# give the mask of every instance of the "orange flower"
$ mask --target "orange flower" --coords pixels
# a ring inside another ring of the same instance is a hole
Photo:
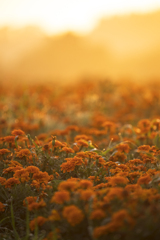
[[[72,148],[64,147],[63,147],[61,151],[63,151],[67,153],[74,153],[74,150]]]
[[[5,209],[5,205],[1,202],[0,203],[0,212],[4,212]]]
[[[67,127],[67,130],[76,131],[80,130],[79,129],[79,127],[75,125],[71,125]]]
[[[122,225],[126,222],[131,225],[135,224],[134,223],[133,219],[131,218],[127,210],[123,209],[122,209],[118,211],[114,213],[113,212],[112,218],[112,222],[114,222],[118,224],[120,228],[122,226],[124,226]]]
[[[40,187],[40,183],[38,181],[34,180],[33,179],[31,186],[32,186],[36,187],[37,191]]]
[[[83,158],[84,158],[88,157],[88,153],[86,152],[80,152],[76,153],[77,156]]]
[[[119,199],[123,198],[124,193],[124,189],[119,187],[115,187],[110,189],[108,194],[104,197],[104,201],[107,202],[108,202],[113,199],[116,198],[121,198]]]
[[[20,178],[21,180],[21,182],[29,181],[30,177],[29,179],[29,173],[25,170],[27,169],[20,169],[22,170],[17,170],[14,175],[15,178]]]
[[[26,200],[28,203],[28,205],[34,202],[36,202],[37,198],[38,197],[28,196],[30,197],[26,197],[23,201],[23,205],[26,206]]]
[[[146,185],[152,180],[150,176],[151,175],[146,175],[141,177],[140,177],[137,182],[137,183],[141,185],[142,184],[146,184]]]
[[[92,188],[93,187],[93,183],[91,181],[87,180],[82,180],[79,182],[79,186],[82,188]]]
[[[33,231],[34,231],[36,224],[39,226],[41,226],[48,220],[42,216],[38,216],[38,217],[32,220],[32,222],[31,220],[29,225],[32,232]]]
[[[71,206],[68,206],[63,209],[63,214],[62,212],[63,217],[67,219],[68,223],[70,223],[71,226],[74,226],[78,224],[84,219],[84,215],[82,211],[79,208],[74,205],[69,205]]]
[[[74,190],[76,189],[77,185],[77,181],[71,181],[67,180],[69,181],[64,181],[59,184],[58,186],[58,190],[75,191]]]
[[[8,153],[9,153],[11,152],[7,149],[2,148],[4,149],[0,149],[0,155],[4,155]]]
[[[124,152],[127,153],[131,150],[130,149],[129,145],[124,143],[120,143],[117,147],[116,145],[116,149],[120,152]]]
[[[22,167],[22,166],[19,162],[12,160],[11,160],[9,164],[10,167],[14,167],[18,166]]]
[[[66,144],[63,143],[57,140],[55,140],[54,147],[62,147],[60,148],[65,147]],[[49,142],[50,149],[52,146],[53,148],[52,142],[53,141]]]
[[[17,178],[13,177],[14,178],[9,178],[5,183],[5,188],[10,188],[15,185],[18,184],[20,184],[20,182]]]
[[[138,164],[136,165],[140,164],[143,164],[143,161],[139,159],[135,159],[127,161],[132,164]]]
[[[61,171],[63,171],[63,173],[68,172],[74,171],[75,167],[74,163],[72,161],[68,161],[65,163],[63,163],[59,166],[61,167]]]
[[[25,133],[25,132],[19,129],[16,129],[12,131],[11,134],[15,136],[19,135],[17,136],[21,135],[24,135]]]
[[[143,145],[138,147],[138,151],[144,151],[149,152],[150,150],[150,146],[148,145]]]
[[[5,185],[6,179],[2,177],[0,177],[0,183],[1,185]]]
[[[27,157],[31,155],[31,151],[30,153],[29,149],[24,149],[20,150],[17,154],[17,157],[20,158]]]
[[[105,212],[100,209],[97,209],[93,211],[90,216],[90,219],[95,220],[93,219],[99,220],[106,217],[106,216]]]
[[[131,181],[132,180],[141,175],[141,174],[138,170],[137,172],[133,172],[129,173],[129,177],[131,177]]]
[[[18,166],[14,167],[10,167],[6,169],[3,170],[3,174],[6,174],[10,172],[14,172],[18,170],[21,170],[23,168],[21,166]]]
[[[61,218],[58,212],[54,209],[55,210],[52,210],[51,214],[48,218],[49,221],[60,221],[61,219]]]
[[[77,141],[77,145],[80,146],[88,147],[89,146],[87,142],[88,141],[86,141],[82,139],[81,139]]]
[[[112,217],[112,221],[109,223],[103,226],[95,228],[94,231],[94,237],[97,238],[110,232],[114,232],[120,228],[121,227],[127,222],[130,224],[133,224],[133,220],[132,219],[129,215],[127,211],[124,209],[117,211],[119,212],[114,213]]]
[[[72,159],[72,161],[76,167],[76,164],[78,166],[83,164],[83,162],[82,158],[76,156]]]
[[[87,201],[92,197],[95,195],[94,191],[90,189],[85,189],[87,190],[82,190],[80,193],[81,196],[80,197],[82,200]]]
[[[138,126],[141,130],[142,133],[146,133],[150,130],[151,124],[151,122],[147,119],[143,119],[138,122]]]
[[[42,183],[42,182],[47,183],[48,183],[48,182],[50,179],[50,177],[47,172],[42,172],[40,171],[33,174],[33,179],[34,179],[39,182]]]
[[[62,190],[64,191],[55,192],[54,196],[52,197],[51,202],[56,202],[54,203],[62,204],[66,201],[69,201],[70,199],[70,195],[68,191]]]
[[[109,183],[111,183],[113,185],[123,184],[127,184],[129,181],[127,178],[118,176],[114,176],[116,177],[112,177],[109,179]]]
[[[27,172],[32,173],[38,173],[40,171],[38,167],[32,166],[28,166],[26,169]]]
[[[126,159],[127,159],[126,155],[124,153],[120,152],[116,152],[113,156],[111,156],[109,160],[115,162],[124,162],[125,160]]]
[[[88,178],[93,181],[100,181],[99,177],[97,176],[89,176]]]
[[[140,185],[136,184],[127,184],[129,185],[125,186],[125,189],[130,192],[133,192],[137,190],[141,190],[142,189]]]
[[[84,141],[92,140],[91,137],[90,137],[86,135],[77,135],[75,138],[75,142],[79,141],[80,140],[86,140]]]
[[[4,136],[4,141],[10,143],[14,143],[15,141],[15,136],[6,136],[5,138]]]
[[[38,202],[34,202],[34,201],[29,204],[28,206],[28,210],[31,211],[37,210],[37,209],[45,207],[46,205],[45,201],[42,199]]]
[[[94,230],[93,235],[95,239],[96,237],[96,239],[106,234],[107,232],[107,228],[105,224],[104,226],[102,226],[94,228]]]
[[[101,165],[105,165],[106,163],[106,162],[101,156],[98,160],[98,163]]]

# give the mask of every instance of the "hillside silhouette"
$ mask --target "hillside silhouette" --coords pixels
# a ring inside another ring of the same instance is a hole
[[[160,60],[160,11],[157,12],[116,16],[108,18],[103,18],[97,25],[94,30],[84,36],[79,35],[71,32],[56,36],[48,36],[38,28],[32,26],[21,29],[16,29],[6,28],[0,29],[0,71],[2,80],[14,79],[30,81],[57,80],[66,81],[88,77],[108,77],[114,79],[122,78],[145,79],[160,78],[160,72],[159,64]]]

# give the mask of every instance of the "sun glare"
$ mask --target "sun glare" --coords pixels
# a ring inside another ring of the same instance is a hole
[[[94,26],[98,20],[104,16],[109,16],[119,14],[129,13],[136,12],[142,12],[151,11],[160,8],[160,0],[149,0],[141,1],[137,0],[133,1],[123,0],[115,0],[111,1],[107,0],[101,0],[97,1],[89,0],[66,0],[57,0],[59,1],[51,0],[4,0],[6,1],[0,0],[0,26],[7,25],[15,27],[22,27],[25,25],[37,25],[41,27],[49,33],[57,33],[67,31],[74,31],[85,32],[91,30]]]

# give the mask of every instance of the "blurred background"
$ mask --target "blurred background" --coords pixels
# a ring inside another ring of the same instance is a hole
[[[60,81],[65,83],[69,81],[73,81],[86,78],[90,79],[105,78],[116,80],[128,79],[140,81],[155,80],[160,79],[160,0],[136,0],[132,1],[124,0],[95,0],[56,0],[0,0],[0,81],[25,81],[29,82],[40,81]]]

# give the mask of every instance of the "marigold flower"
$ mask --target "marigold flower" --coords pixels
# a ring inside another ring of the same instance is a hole
[[[112,221],[109,223],[103,226],[95,228],[94,231],[94,237],[97,238],[110,232],[114,232],[120,228],[121,227],[122,227],[126,220],[129,224],[133,224],[133,220],[132,219],[129,215],[127,211],[124,209],[117,211],[119,212],[114,213],[112,217]]]
[[[55,172],[57,178],[60,177],[59,173],[57,172]]]
[[[75,205],[72,205],[68,206],[64,208],[62,213],[63,217],[67,219],[68,223],[70,223],[71,226],[74,226],[78,224],[84,219],[84,215],[82,211],[77,207]]]
[[[2,177],[0,177],[0,183],[1,185],[5,185],[6,179]]]
[[[141,130],[142,133],[146,133],[150,130],[151,124],[151,122],[147,119],[143,119],[138,122],[138,126]]]
[[[91,181],[87,180],[82,180],[79,182],[79,186],[82,188],[92,188],[93,187],[93,183]]]
[[[124,160],[128,158],[127,157],[124,153],[120,152],[117,152],[112,156],[111,156],[109,160],[115,162],[123,162],[126,161]]]
[[[26,169],[27,172],[32,173],[38,173],[40,171],[38,167],[34,166],[28,166]]]
[[[48,182],[50,179],[50,177],[48,173],[47,172],[43,172],[39,171],[39,172],[34,173],[32,178],[41,183],[44,182],[44,183],[48,183]]]
[[[90,189],[85,189],[87,190],[82,190],[80,193],[80,198],[85,201],[87,201],[92,197],[95,195],[94,191]]]
[[[68,161],[65,163],[63,163],[59,166],[61,167],[61,171],[63,171],[63,173],[68,172],[74,171],[75,167],[75,165],[72,161]]]
[[[138,147],[138,151],[144,151],[149,152],[150,150],[150,146],[148,145],[142,145]]]
[[[63,147],[61,151],[63,151],[67,153],[74,153],[74,150],[71,148],[67,147]]]
[[[106,163],[106,162],[101,156],[98,160],[98,163],[101,165],[105,165]]]
[[[127,184],[129,181],[127,178],[118,176],[113,176],[115,177],[111,177],[109,181],[109,183],[113,184],[114,185],[123,184]]]
[[[61,147],[62,148],[66,146],[65,144],[57,140],[55,140],[54,148],[55,147]],[[50,147],[53,147],[52,142],[52,141],[49,143]]]
[[[49,221],[60,221],[61,219],[60,215],[59,215],[58,211],[57,211],[54,209],[53,209],[50,216],[48,218]]]
[[[94,219],[99,220],[106,217],[106,216],[105,212],[100,209],[97,209],[93,211],[90,216],[90,219],[94,220],[96,220]]]
[[[10,167],[3,170],[3,174],[6,174],[10,172],[14,172],[18,170],[21,170],[23,168],[21,166],[17,166],[15,167]]]
[[[32,186],[36,187],[37,191],[40,187],[40,182],[39,182],[35,180],[33,180],[31,186]]]
[[[4,155],[8,153],[12,153],[7,149],[6,149],[2,148],[4,149],[0,149],[0,155]]]
[[[67,130],[76,131],[77,131],[78,133],[79,127],[75,125],[71,125],[67,127]]]
[[[125,186],[125,189],[130,192],[134,192],[134,191],[139,189],[140,191],[142,188],[140,185],[136,184],[127,184],[129,185]]]
[[[128,163],[139,165],[137,164],[143,164],[143,161],[139,159],[132,159],[134,160],[129,160]]]
[[[88,157],[88,153],[86,152],[80,152],[76,153],[76,156],[79,157],[84,158]]]
[[[119,152],[123,152],[127,153],[131,150],[130,149],[129,145],[124,143],[120,143],[120,144],[116,146],[116,148]]]
[[[25,170],[27,169],[20,169],[22,170],[17,170],[14,175],[15,178],[20,178],[21,180],[21,182],[29,181],[30,177],[29,179],[29,173]]]
[[[137,172],[133,172],[129,173],[129,178],[130,176],[132,180],[141,175],[141,174],[138,170]]]
[[[99,177],[97,176],[89,176],[88,178],[93,181],[100,181]]]
[[[36,202],[37,198],[38,197],[28,196],[30,197],[26,197],[23,201],[23,205],[26,206],[26,200],[28,204],[28,205],[34,202]]]
[[[19,129],[16,129],[12,131],[11,134],[15,136],[17,136],[18,134],[18,136],[26,134],[25,133],[25,132]]]
[[[127,210],[123,209],[122,209],[118,211],[114,213],[113,213],[112,217],[112,221],[118,223],[120,227],[121,226],[122,226],[124,222],[125,221],[126,221],[130,224],[133,224],[133,221],[129,214]]]
[[[22,163],[21,165],[19,162],[12,160],[11,160],[9,164],[9,167],[16,167],[17,166],[22,167]]]
[[[107,228],[105,224],[104,226],[102,226],[94,228],[94,230],[93,235],[95,239],[96,237],[96,239],[106,234],[107,232]]]
[[[5,205],[1,202],[0,203],[0,212],[4,212],[5,209]]]
[[[90,137],[86,135],[77,135],[74,140],[75,140],[75,142],[79,141],[80,140],[86,140],[84,141],[92,140],[91,137]]]
[[[18,184],[20,184],[20,182],[17,178],[13,177],[14,178],[8,178],[10,179],[6,180],[5,184],[5,188],[10,188],[15,185]]]
[[[68,191],[62,190],[64,191],[55,192],[54,196],[52,197],[51,202],[54,202],[58,204],[62,204],[66,201],[69,201],[70,199],[70,195]]]
[[[115,198],[121,198],[119,199],[123,198],[124,193],[124,189],[119,187],[115,187],[110,189],[108,194],[104,197],[104,201],[108,202],[109,201]]]
[[[109,128],[114,127],[115,127],[115,123],[110,121],[105,121],[102,126],[105,127]]]
[[[146,174],[148,175],[143,176],[138,179],[137,183],[141,185],[142,184],[147,184],[152,180],[150,176],[151,175]]]
[[[70,191],[74,191],[75,190],[77,186],[77,182],[75,181],[65,181],[61,182],[58,186],[58,190],[61,190],[59,191],[63,190]]]
[[[18,159],[19,158],[27,157],[32,154],[31,153],[29,150],[29,149],[24,149],[20,150],[17,154]]]
[[[82,146],[87,147],[89,146],[87,142],[85,140],[81,139],[76,142],[78,146]]]
[[[38,202],[34,202],[34,201],[28,205],[28,209],[29,211],[33,211],[46,206],[46,204],[44,200],[42,199]]]
[[[34,231],[36,224],[39,226],[41,226],[48,220],[42,216],[38,216],[38,217],[32,220],[32,222],[31,220],[29,225],[32,232],[33,231]]]
[[[76,167],[76,165],[79,166],[83,164],[83,162],[82,158],[75,156],[71,161],[73,162]]]
[[[13,136],[6,136],[5,138],[4,136],[4,141],[10,143],[14,143],[15,141],[15,137]]]

